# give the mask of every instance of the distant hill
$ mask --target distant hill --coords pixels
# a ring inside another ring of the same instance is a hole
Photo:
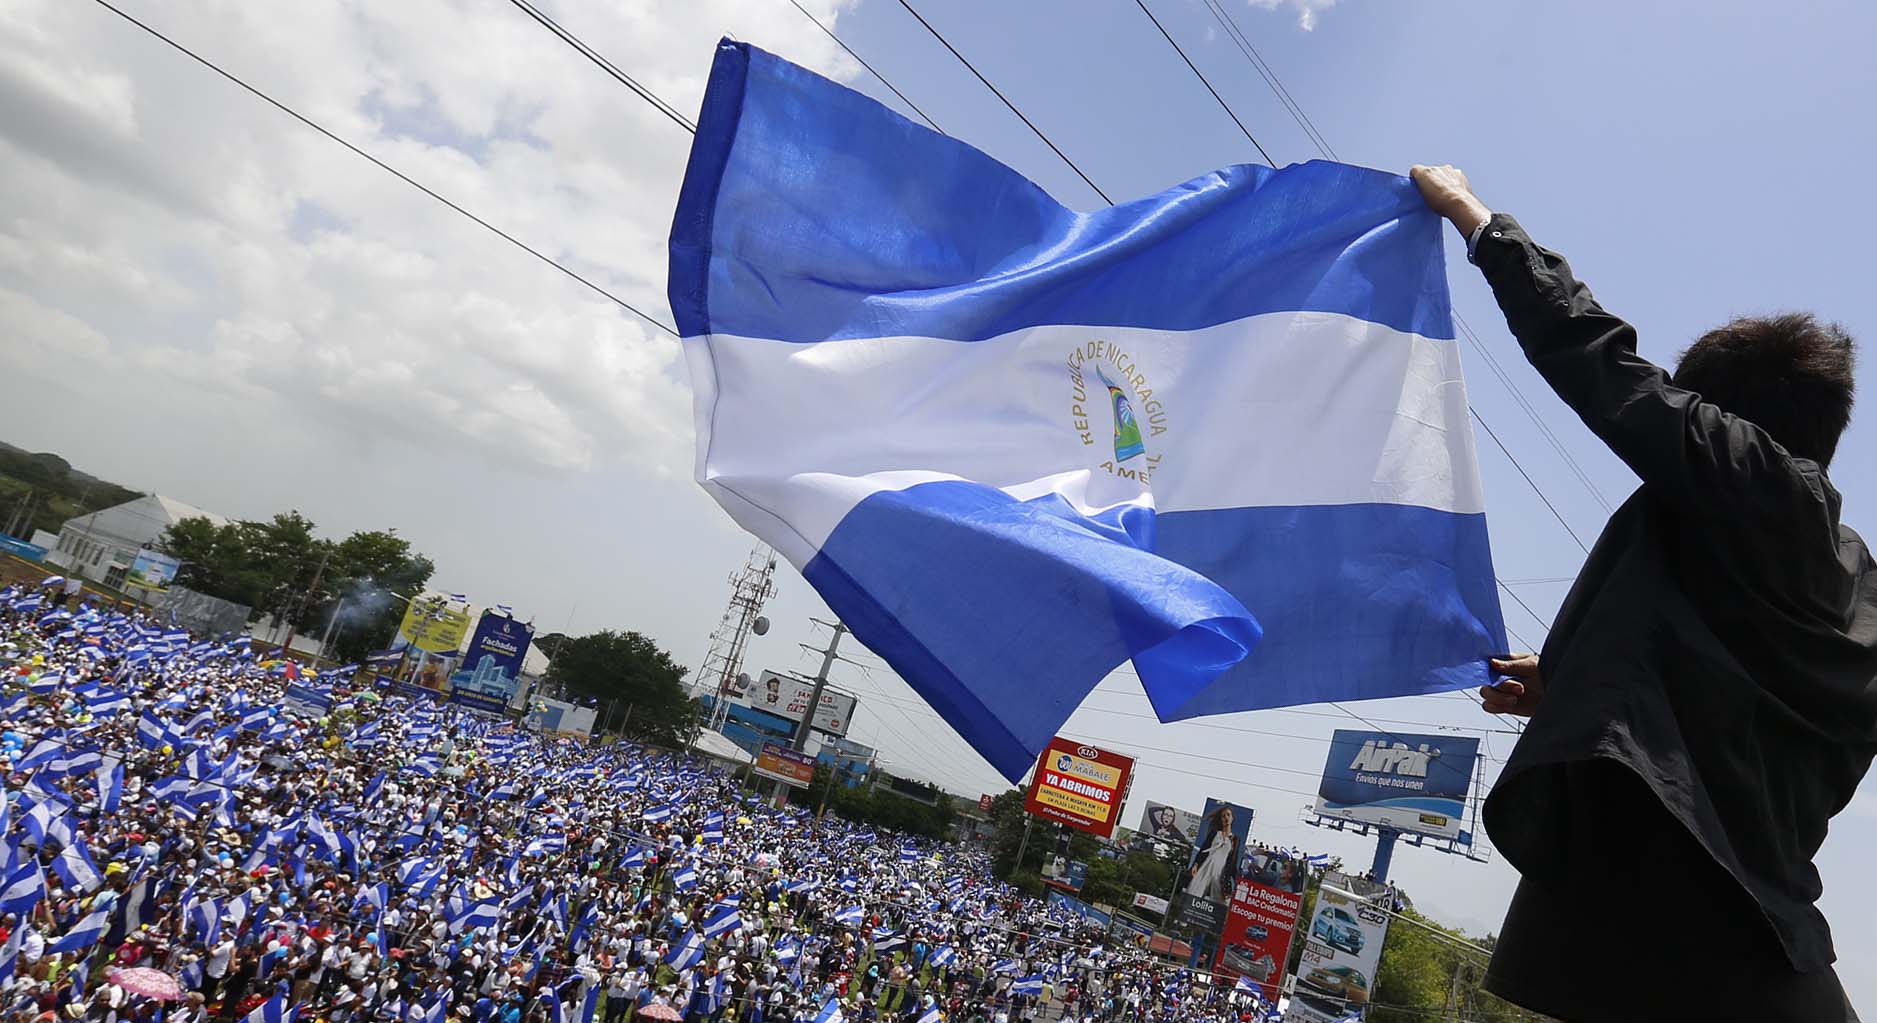
[[[12,525],[11,534],[29,540],[35,528],[56,532],[67,519],[138,498],[141,493],[77,470],[65,458],[50,452],[32,452],[0,441],[0,533]]]

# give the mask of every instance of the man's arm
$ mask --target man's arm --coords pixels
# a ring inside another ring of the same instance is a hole
[[[1786,453],[1763,430],[1672,384],[1668,374],[1636,352],[1636,333],[1629,324],[1602,309],[1560,256],[1533,243],[1512,217],[1492,213],[1472,192],[1464,175],[1450,167],[1416,167],[1411,174],[1432,208],[1454,223],[1470,243],[1469,256],[1481,269],[1526,356],[1551,387],[1618,456],[1661,496],[1694,513],[1717,512],[1734,519],[1756,508],[1789,508],[1793,486],[1805,486]],[[1768,485],[1775,478],[1790,485]]]

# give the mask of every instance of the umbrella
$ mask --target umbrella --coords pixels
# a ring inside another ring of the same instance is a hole
[[[109,981],[132,995],[154,1000],[164,1001],[181,999],[184,995],[181,984],[174,976],[143,966],[112,970],[108,976]]]
[[[639,1010],[636,1014],[637,1019],[668,1021],[668,1023],[676,1023],[682,1019],[681,1014],[672,1006],[661,1004],[650,1004]]]

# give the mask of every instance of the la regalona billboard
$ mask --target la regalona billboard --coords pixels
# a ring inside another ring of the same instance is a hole
[[[1240,878],[1237,884],[1221,929],[1222,934],[1214,971],[1230,980],[1244,977],[1260,986],[1263,996],[1275,1003],[1288,959],[1302,900],[1301,894]]]
[[[1026,812],[1102,838],[1110,838],[1119,820],[1134,762],[1133,758],[1057,736],[1050,741],[1040,755],[1025,802]]]
[[[1334,733],[1315,808],[1316,814],[1449,839],[1459,837],[1465,818],[1467,799],[1478,753],[1479,739],[1445,735],[1405,735],[1378,731],[1338,730]]]

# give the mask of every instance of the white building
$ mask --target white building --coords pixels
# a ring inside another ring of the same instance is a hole
[[[56,546],[46,559],[72,573],[119,589],[139,550],[155,545],[170,526],[187,518],[203,517],[220,526],[229,523],[226,518],[160,495],[150,495],[66,521],[59,532]]]

